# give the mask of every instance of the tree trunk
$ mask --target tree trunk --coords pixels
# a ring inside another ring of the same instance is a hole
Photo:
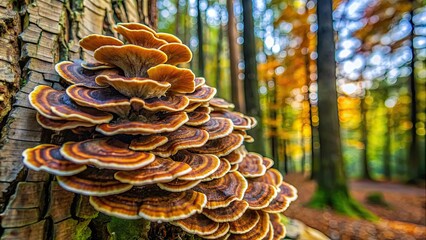
[[[415,71],[415,65],[416,53],[414,47],[414,39],[415,35],[414,30],[415,24],[414,26],[413,20],[415,5],[414,7],[416,1],[411,0],[412,8],[410,12],[411,18],[410,17],[411,31],[410,37],[411,43],[411,47],[412,59],[410,65],[411,69],[411,73],[409,79],[409,88],[411,96],[410,110],[410,118],[412,125],[410,132],[411,138],[409,150],[408,169],[408,175],[410,183],[414,183],[418,180],[421,180],[425,175],[421,168],[417,138],[416,126],[417,122],[417,103]]]
[[[311,202],[311,206],[319,208],[323,208],[329,206],[339,212],[353,216],[359,216],[367,218],[374,218],[374,216],[362,207],[351,198],[348,191],[341,147],[337,102],[336,81],[335,48],[332,15],[332,0],[319,0],[317,4],[318,28],[318,41],[317,45],[318,57],[317,61],[318,79],[318,103],[319,119],[320,161],[316,179],[318,184],[315,194]]]
[[[151,224],[151,229],[148,233],[147,221],[129,221],[112,219],[95,211],[88,202],[88,198],[62,189],[50,175],[43,171],[37,172],[23,167],[21,153],[26,149],[44,143],[60,143],[64,137],[59,133],[53,133],[42,129],[36,121],[35,113],[28,100],[28,94],[38,85],[47,85],[62,90],[60,79],[54,69],[54,64],[61,60],[84,58],[87,54],[79,49],[78,42],[80,38],[90,34],[115,33],[112,26],[118,21],[123,22],[128,21],[139,22],[156,27],[156,1],[134,0],[113,1],[109,0],[86,0],[82,1],[36,0],[29,4],[24,1],[0,0],[0,31],[2,46],[0,50],[0,105],[2,116],[6,116],[10,107],[11,97],[15,96],[15,101],[3,127],[0,146],[0,185],[1,239],[110,239],[114,233],[117,239],[125,239],[132,230],[138,234],[137,239],[146,239],[151,235],[155,235],[155,239],[173,239],[169,232],[178,233],[176,229],[167,225],[167,231],[158,231],[157,224]]]
[[[219,25],[218,42],[217,41],[216,63],[216,86],[218,94],[216,95],[219,97],[221,97],[222,90],[221,87],[222,83],[221,70],[221,59],[223,44],[223,27],[221,23]],[[222,20],[222,18],[220,16],[220,23]]]
[[[385,146],[384,151],[385,149],[383,160],[383,168],[384,176],[386,180],[391,180],[391,166],[392,152],[391,154],[392,134],[393,123],[392,114],[392,109],[388,107],[387,112],[387,133],[385,137],[386,139]]]
[[[240,71],[239,70],[238,65],[240,58],[240,51],[239,46],[237,43],[237,38],[238,36],[236,28],[236,22],[234,14],[233,5],[233,0],[227,0],[226,4],[228,15],[228,20],[227,29],[229,50],[230,66],[231,90],[232,94],[232,101],[235,105],[235,109],[241,112],[245,112],[244,95],[243,86],[243,82],[239,79],[239,75]]]
[[[270,141],[272,158],[277,160],[279,159],[278,146],[278,135],[279,137],[278,129],[277,112],[278,108],[277,103],[277,88],[275,83],[274,85],[272,91],[270,94],[269,109],[269,117],[271,121],[270,128],[270,134],[271,132]],[[274,81],[275,82],[275,78]]]
[[[256,118],[257,122],[259,123],[257,127],[249,131],[257,142],[260,143],[264,142],[263,139],[263,131],[262,126],[260,105],[258,89],[257,69],[256,58],[256,49],[254,33],[254,26],[252,12],[253,14],[252,5],[252,0],[242,0],[243,12],[244,28],[243,35],[244,41],[243,50],[245,66],[244,71],[245,76],[244,81],[244,86],[246,110],[247,114]],[[247,144],[248,149],[259,153],[260,154],[265,155],[265,144]]]
[[[204,57],[203,41],[204,43],[203,36],[203,25],[201,13],[200,4],[200,0],[198,0],[197,3],[197,26],[198,46],[198,72],[199,76],[205,76],[204,71]]]
[[[367,112],[368,112],[365,100],[366,96],[366,93],[364,97],[361,100],[360,110],[361,114],[361,140],[364,146],[363,150],[362,151],[362,160],[361,158],[362,164],[362,168],[361,166],[362,172],[362,178],[368,180],[372,180],[370,173],[368,162],[368,128],[367,124],[368,124],[367,116]]]

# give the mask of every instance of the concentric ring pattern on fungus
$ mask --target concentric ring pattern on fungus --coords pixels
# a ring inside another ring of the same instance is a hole
[[[66,86],[64,92],[40,85],[29,95],[31,105],[38,111],[37,120],[43,127],[55,131],[73,131],[79,141],[65,142],[61,145],[45,144],[25,150],[22,155],[26,166],[37,171],[45,171],[56,176],[60,185],[68,191],[90,196],[90,202],[95,209],[105,214],[125,219],[145,219],[151,221],[169,222],[192,234],[208,239],[281,239],[285,234],[285,229],[278,216],[298,197],[296,189],[283,181],[282,174],[271,168],[273,161],[258,154],[246,150],[243,142],[253,139],[245,132],[256,125],[255,119],[233,110],[234,105],[216,97],[216,89],[205,84],[204,78],[195,76],[191,70],[178,66],[191,60],[193,54],[177,37],[164,33],[158,33],[143,24],[117,24],[116,29],[124,41],[108,36],[90,35],[80,40],[80,46],[91,53],[96,61],[88,63],[81,60],[60,62],[54,67]]]

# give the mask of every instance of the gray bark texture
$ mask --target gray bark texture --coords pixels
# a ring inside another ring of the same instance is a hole
[[[156,28],[156,1],[138,0],[36,0],[32,1],[26,0],[15,1],[7,0],[0,0],[0,119],[2,119],[0,145],[0,239],[88,239],[105,239],[93,219],[99,214],[88,204],[88,198],[63,190],[49,174],[30,170],[23,166],[21,154],[26,148],[33,147],[41,143],[60,142],[62,136],[42,129],[36,121],[35,113],[28,100],[28,94],[38,85],[47,85],[61,90],[60,79],[53,68],[59,60],[69,60],[89,57],[78,46],[79,39],[90,34],[102,34],[115,35],[114,24],[118,22],[141,22]]]

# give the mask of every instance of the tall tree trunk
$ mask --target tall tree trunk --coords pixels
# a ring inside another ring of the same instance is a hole
[[[289,173],[289,157],[287,153],[287,140],[285,137],[282,141],[283,153],[283,170],[282,168],[281,172],[288,173]]]
[[[218,91],[218,97],[221,97],[221,87],[222,83],[221,72],[221,59],[223,44],[223,27],[221,23],[220,23],[219,27],[219,32],[218,36],[217,49],[216,60],[217,58],[216,65],[216,87]],[[220,22],[222,21],[222,18],[220,16]]]
[[[179,0],[176,0],[175,7],[176,7],[175,22],[175,35],[179,37],[179,38],[183,37],[181,35],[181,30],[180,25],[181,21],[180,12],[180,7]]]
[[[335,45],[334,40],[332,13],[332,0],[318,0],[317,6],[318,26],[318,41],[317,45],[318,57],[317,61],[318,79],[318,101],[319,119],[320,161],[316,179],[318,184],[314,197],[311,202],[311,206],[321,208],[329,206],[339,212],[354,216],[361,216],[367,218],[374,218],[373,215],[363,208],[351,198],[348,191],[342,153],[338,115],[336,85]]]
[[[204,51],[203,47],[204,43],[203,36],[203,23],[201,13],[200,0],[198,0],[197,3],[197,26],[198,46],[198,72],[199,76],[205,76],[204,71],[204,65],[205,67],[204,60]]]
[[[279,160],[278,147],[278,133],[277,112],[278,108],[277,103],[277,88],[275,84],[271,93],[270,92],[269,111],[269,117],[271,121],[270,127],[270,131],[272,135],[270,137],[270,141],[272,158],[276,160],[277,161]]]
[[[226,4],[228,15],[228,20],[227,29],[229,50],[230,68],[231,87],[232,97],[232,101],[235,105],[235,109],[241,112],[245,112],[244,94],[243,87],[243,82],[239,79],[239,75],[240,71],[239,70],[238,65],[240,58],[240,51],[238,43],[237,45],[237,40],[238,34],[236,28],[236,22],[234,14],[233,5],[233,0],[227,0]]]
[[[391,151],[392,137],[392,127],[393,123],[392,114],[392,109],[388,107],[387,112],[387,133],[385,137],[386,138],[384,151],[383,164],[383,170],[385,179],[390,180],[391,180],[391,163],[392,155]]]
[[[368,112],[365,100],[366,96],[366,93],[364,97],[361,100],[360,110],[361,114],[361,125],[360,123],[361,130],[361,142],[363,143],[364,147],[362,151],[362,155],[361,159],[362,165],[361,170],[362,168],[362,178],[368,180],[372,180],[370,173],[368,162],[368,127],[367,112]]]
[[[414,47],[414,36],[415,38],[414,28],[415,26],[413,22],[414,11],[416,2],[415,0],[411,0],[412,8],[410,12],[411,18],[410,17],[411,30],[410,37],[411,43],[411,47],[412,59],[410,65],[411,69],[411,73],[409,79],[409,86],[411,97],[410,110],[410,118],[412,125],[410,132],[411,138],[409,150],[408,168],[408,172],[409,182],[413,183],[417,181],[422,179],[422,176],[426,176],[423,169],[423,174],[421,168],[417,138],[416,126],[417,122],[417,103],[415,71],[415,67],[416,53]]]
[[[63,137],[62,133],[52,133],[41,128],[36,121],[36,112],[29,103],[27,94],[39,85],[47,85],[57,89],[62,89],[59,78],[54,69],[54,65],[60,60],[70,60],[90,56],[79,49],[78,42],[80,38],[90,34],[114,33],[113,26],[116,20],[122,23],[126,20],[139,22],[156,27],[156,1],[138,0],[124,0],[120,2],[89,0],[82,1],[36,0],[29,4],[24,1],[0,1],[0,33],[2,46],[0,52],[0,89],[4,99],[0,104],[3,117],[8,112],[11,96],[16,99],[3,127],[0,145],[0,204],[1,222],[0,235],[1,239],[29,239],[33,240],[54,239],[108,239],[112,237],[106,226],[117,236],[137,226],[138,238],[146,238],[150,234],[155,234],[157,224],[152,224],[148,234],[147,221],[136,221],[114,220],[95,211],[88,202],[88,198],[62,189],[50,175],[43,171],[37,172],[23,166],[21,154],[25,149],[44,143],[61,143]],[[118,222],[124,226],[118,229],[112,222]]]
[[[242,0],[243,11],[244,29],[243,34],[244,42],[243,46],[243,50],[245,65],[244,72],[245,76],[244,81],[244,86],[246,110],[246,113],[251,116],[255,117],[258,122],[258,126],[252,130],[249,131],[258,142],[263,143],[263,133],[261,117],[260,103],[258,89],[257,69],[256,58],[256,48],[254,32],[254,23],[252,13],[253,13],[252,4],[252,0]],[[258,152],[263,155],[265,154],[265,148],[264,144],[248,144],[247,147],[252,151]]]

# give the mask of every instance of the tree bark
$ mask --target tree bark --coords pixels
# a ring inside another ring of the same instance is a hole
[[[54,70],[54,65],[61,60],[69,60],[89,57],[87,53],[80,50],[78,43],[79,39],[90,34],[116,34],[112,27],[117,22],[129,21],[139,22],[156,27],[156,1],[134,0],[113,1],[109,0],[86,0],[82,1],[36,0],[28,4],[24,1],[16,1],[0,0],[0,37],[2,46],[0,50],[0,106],[1,116],[7,116],[0,140],[0,203],[1,223],[0,234],[2,239],[105,239],[111,236],[104,225],[100,224],[102,215],[95,211],[88,202],[88,197],[78,195],[62,189],[49,173],[29,170],[23,166],[21,154],[24,150],[42,143],[59,143],[64,139],[62,133],[53,133],[42,129],[36,121],[36,112],[29,103],[28,95],[37,85],[47,85],[57,89],[62,89],[59,77]],[[12,97],[16,98],[11,108]]]
[[[392,114],[392,109],[388,107],[387,112],[387,133],[385,137],[386,138],[384,151],[383,164],[383,168],[384,176],[386,180],[391,180],[391,168],[392,152],[391,154],[392,134],[393,123]]]
[[[252,0],[242,0],[243,12],[244,28],[243,35],[244,41],[243,50],[245,66],[244,71],[245,76],[244,81],[244,86],[246,110],[247,114],[256,118],[257,122],[259,123],[257,127],[249,131],[257,142],[263,143],[263,133],[261,117],[260,103],[258,89],[257,69],[256,58],[256,47],[254,33],[254,23],[252,13],[253,13],[252,4]],[[248,149],[259,153],[260,154],[265,155],[265,148],[264,144],[247,144]]]
[[[243,82],[239,78],[239,74],[240,72],[238,68],[238,64],[240,59],[240,51],[239,46],[237,43],[237,38],[238,36],[236,28],[236,22],[234,14],[233,5],[233,0],[227,0],[226,4],[227,8],[228,16],[228,21],[227,28],[228,38],[230,65],[232,101],[235,105],[235,109],[241,112],[245,112],[244,95],[243,86]]]
[[[221,59],[223,44],[223,27],[221,23],[219,25],[218,42],[217,41],[216,63],[216,87],[218,91],[217,97],[221,97],[221,93],[222,91],[221,87],[222,83],[221,70]],[[222,20],[222,18],[220,16],[220,23]]]
[[[198,0],[197,3],[197,27],[198,47],[198,72],[199,76],[205,76],[204,71],[204,65],[205,67],[204,59],[205,55],[204,57],[203,41],[204,43],[203,36],[203,24],[202,20],[200,4],[200,0]]]
[[[317,4],[318,28],[318,41],[317,45],[318,57],[317,61],[318,81],[318,98],[319,124],[320,155],[319,168],[316,178],[318,184],[317,189],[310,204],[314,207],[321,208],[328,206],[339,212],[352,216],[358,216],[370,219],[376,219],[373,215],[357,203],[350,197],[347,186],[346,177],[341,146],[340,133],[337,103],[336,80],[335,48],[332,15],[332,0],[319,0]]]
[[[424,179],[425,174],[421,168],[417,138],[416,126],[417,122],[417,98],[416,89],[415,66],[416,52],[414,48],[414,39],[415,35],[414,30],[415,26],[413,22],[414,11],[415,7],[415,0],[411,0],[412,8],[410,12],[411,18],[410,17],[411,31],[410,35],[411,47],[412,59],[410,65],[411,69],[411,73],[409,79],[409,88],[411,97],[410,110],[410,118],[412,125],[410,132],[411,139],[409,147],[408,172],[409,182],[414,183],[418,180]]]
[[[361,166],[362,172],[362,178],[368,180],[372,180],[370,173],[368,161],[368,127],[367,112],[368,112],[365,100],[366,94],[361,100],[360,110],[361,114],[361,140],[364,146],[363,150],[362,151],[362,160],[361,158],[362,164],[362,168]]]

